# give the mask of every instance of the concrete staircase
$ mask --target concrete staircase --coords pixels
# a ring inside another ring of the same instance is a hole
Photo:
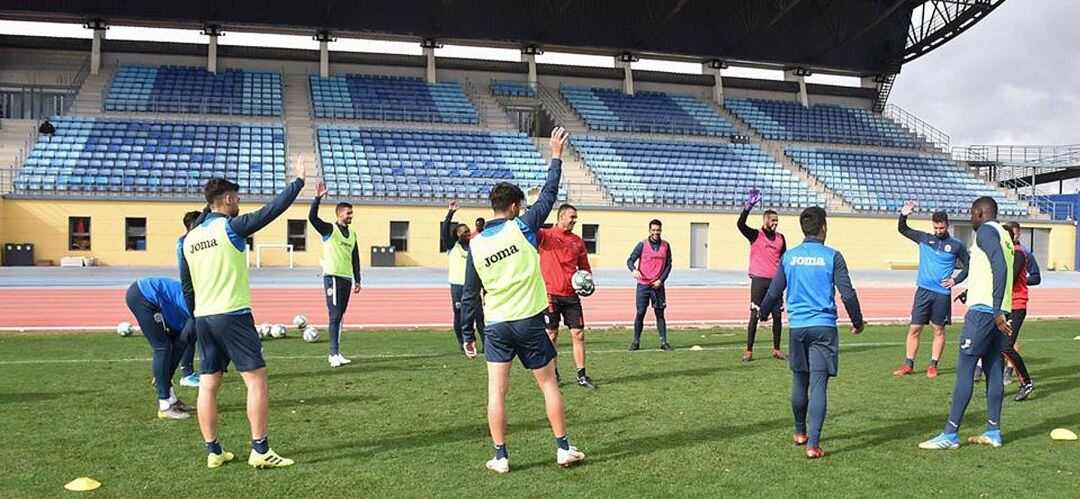
[[[94,116],[102,114],[103,104],[103,96],[106,88],[112,80],[116,68],[112,66],[107,66],[103,64],[98,74],[88,74],[77,94],[74,102],[69,110],[69,114],[87,116]]]
[[[584,122],[572,109],[569,105],[556,90],[541,85],[537,89],[537,96],[542,108],[556,124],[563,126],[571,135],[576,135],[580,136],[589,134],[588,128]]]
[[[286,132],[287,156],[286,165],[291,175],[292,165],[299,161],[303,162],[307,179],[304,189],[301,193],[301,197],[314,197],[315,187],[321,178],[321,172],[318,166],[318,157],[316,149],[315,132],[309,89],[308,75],[304,74],[288,73],[283,75],[283,115]]]
[[[36,134],[38,123],[36,119],[1,119],[0,124],[0,193],[11,192],[12,182],[17,174],[22,161],[29,152]]]
[[[486,85],[481,85],[466,78],[462,86],[477,112],[480,127],[496,131],[516,131],[517,127],[510,121],[509,117],[497,100],[488,90]]]
[[[578,155],[568,143],[562,155],[562,189],[566,192],[568,202],[583,206],[608,206],[612,204],[606,190],[592,171],[579,159]],[[550,147],[547,138],[532,138],[546,162],[550,162],[551,154]]]

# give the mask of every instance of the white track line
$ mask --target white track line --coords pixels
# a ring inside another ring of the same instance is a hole
[[[152,358],[126,358],[112,359],[90,358],[88,359],[45,359],[23,360],[0,360],[0,366],[15,365],[61,364],[98,363],[127,362],[150,362]],[[350,355],[354,359],[418,359],[451,356],[457,357],[457,354],[442,353],[397,354],[386,354],[362,355]],[[635,355],[651,353],[660,354],[671,353],[655,349],[643,349],[632,353],[626,349],[609,349],[607,350],[589,350],[588,354],[620,354]],[[905,345],[905,341],[890,341],[888,342],[871,342],[841,343],[840,349],[856,347],[881,346],[900,346]],[[264,358],[268,360],[292,360],[325,359],[325,355],[272,355]],[[703,347],[701,351],[711,352],[717,352],[739,350],[744,350],[744,345],[734,345]],[[1074,341],[1067,338],[1025,338],[1023,343],[1036,342],[1057,342]],[[676,352],[691,352],[688,347],[679,347]]]

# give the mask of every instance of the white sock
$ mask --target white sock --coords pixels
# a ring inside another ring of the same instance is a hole
[[[168,410],[173,404],[169,399],[159,399],[159,410],[162,411]]]

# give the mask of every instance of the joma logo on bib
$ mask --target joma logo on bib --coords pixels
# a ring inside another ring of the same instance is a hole
[[[202,241],[192,244],[189,251],[193,253],[202,250],[207,249],[211,247],[216,247],[218,244],[216,239],[209,239],[211,240]]]
[[[826,266],[824,257],[794,257],[790,261],[791,266]]]
[[[519,252],[517,245],[512,245],[507,248],[505,248],[497,252],[492,255],[485,258],[485,267],[489,267],[493,264],[510,256]]]

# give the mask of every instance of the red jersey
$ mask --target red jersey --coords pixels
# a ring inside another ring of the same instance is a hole
[[[1014,282],[1012,292],[1012,310],[1026,310],[1028,299],[1028,290],[1027,279],[1028,275],[1027,268],[1027,252],[1017,243],[1014,249]]]
[[[540,229],[537,234],[537,239],[542,275],[549,295],[558,296],[572,296],[576,294],[570,281],[574,273],[579,270],[591,271],[584,242],[580,237],[569,231],[565,231],[557,226],[549,229]]]

